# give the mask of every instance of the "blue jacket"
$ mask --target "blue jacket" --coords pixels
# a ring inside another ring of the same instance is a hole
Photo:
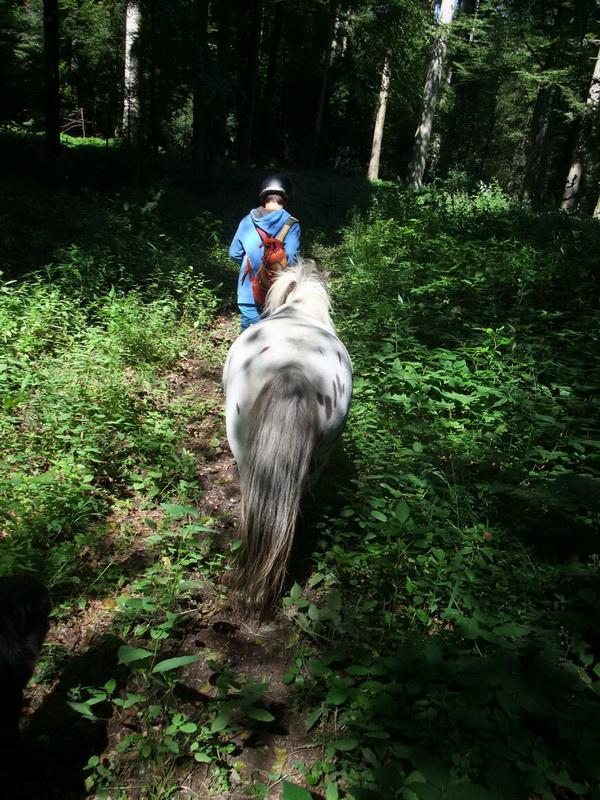
[[[250,281],[250,277],[246,272],[248,256],[254,273],[262,262],[263,252],[261,246],[261,238],[256,230],[254,222],[270,236],[276,237],[291,215],[284,209],[267,212],[261,207],[253,210],[241,220],[230,247],[229,254],[241,267],[238,280],[237,297],[238,304],[255,304]],[[298,222],[289,229],[284,242],[288,264],[294,264],[298,257],[301,230]]]

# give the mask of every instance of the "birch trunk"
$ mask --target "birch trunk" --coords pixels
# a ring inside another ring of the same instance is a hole
[[[139,87],[139,63],[135,48],[139,34],[140,24],[140,13],[138,0],[129,0],[126,4],[125,33],[124,85],[123,122],[122,120],[123,136],[130,142],[136,138],[139,132],[140,110]]]
[[[572,210],[577,204],[580,196],[584,174],[586,158],[589,154],[591,134],[594,122],[594,118],[600,107],[600,49],[595,60],[594,69],[586,103],[586,108],[582,116],[580,127],[575,145],[570,169],[567,177],[560,210]]]
[[[368,179],[372,181],[378,179],[379,175],[380,159],[387,104],[389,94],[390,78],[390,55],[388,51],[385,58],[382,73],[378,104],[374,130],[370,160],[368,170]]]
[[[413,152],[408,172],[408,183],[411,188],[421,188],[424,176],[440,85],[442,79],[447,50],[448,28],[452,21],[457,5],[457,0],[442,0],[439,22],[440,30],[434,42],[433,53],[425,81],[423,109],[420,122],[416,132]]]

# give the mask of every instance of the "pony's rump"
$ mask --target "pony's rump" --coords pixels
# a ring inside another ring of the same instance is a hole
[[[244,605],[259,613],[280,593],[283,584],[301,498],[308,481],[313,453],[319,430],[319,417],[317,401],[309,380],[299,366],[291,365],[282,369],[267,382],[255,401],[252,411],[252,424],[249,432],[246,468],[241,476],[242,505],[241,522],[243,545],[232,583]]]

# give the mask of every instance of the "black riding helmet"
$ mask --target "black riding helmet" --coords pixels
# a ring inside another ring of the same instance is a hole
[[[293,185],[289,178],[280,174],[270,174],[263,180],[260,186],[259,195],[261,202],[266,194],[280,194],[287,200],[291,199],[293,192]]]

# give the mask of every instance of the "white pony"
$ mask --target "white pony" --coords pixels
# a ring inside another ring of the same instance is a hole
[[[346,349],[337,336],[329,315],[330,298],[313,262],[302,261],[279,274],[267,296],[263,320],[243,332],[232,345],[224,367],[223,384],[226,397],[226,420],[228,440],[239,469],[242,502],[240,526],[242,545],[232,582],[234,590],[250,610],[260,613],[281,591],[292,543],[301,498],[311,478],[317,478],[344,426],[352,395],[352,365]]]

